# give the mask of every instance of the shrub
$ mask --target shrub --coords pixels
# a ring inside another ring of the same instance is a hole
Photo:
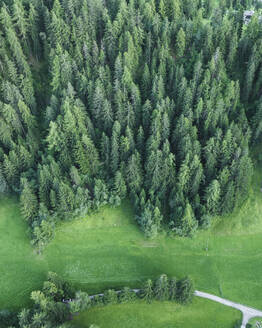
[[[144,287],[142,291],[142,298],[148,302],[148,303],[152,303],[151,302],[154,296],[153,288],[153,284],[151,279],[149,279],[145,282]]]
[[[168,300],[169,296],[168,282],[168,278],[166,274],[162,274],[156,281],[154,290],[154,294],[156,299],[161,301]]]
[[[119,299],[120,303],[126,303],[134,301],[136,298],[136,293],[133,291],[128,287],[123,287],[125,288],[121,291]]]
[[[200,224],[201,229],[206,230],[210,228],[212,220],[212,217],[209,215],[205,215],[201,217]]]
[[[188,277],[187,277],[178,281],[177,286],[177,299],[180,303],[185,304],[190,303],[192,300],[194,293],[194,288],[192,280]]]
[[[110,290],[105,291],[104,295],[103,300],[105,304],[116,304],[118,301],[118,299],[116,291],[114,290],[108,289]]]
[[[92,299],[91,304],[93,306],[103,305],[104,304],[103,301],[103,297],[99,295],[95,295]]]
[[[168,289],[169,287],[169,300],[173,301],[174,300],[176,299],[177,295],[177,279],[174,277],[170,279]]]
[[[87,293],[81,291],[77,291],[79,292],[76,292],[75,299],[71,302],[70,303],[70,309],[71,313],[74,313],[86,310],[87,309],[91,306],[91,302],[89,297]]]

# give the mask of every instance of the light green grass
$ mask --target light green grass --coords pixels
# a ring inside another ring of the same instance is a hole
[[[187,327],[202,328],[233,328],[234,323],[241,319],[241,313],[238,311],[213,302],[208,300],[200,299],[195,298],[192,304],[186,306],[182,306],[172,302],[156,302],[149,304],[139,301],[132,304],[123,304],[92,308],[76,317],[73,321],[74,326],[78,328],[88,328],[91,324],[95,324],[102,328],[183,328]]]
[[[122,285],[138,286],[147,278],[154,278],[163,273],[180,277],[189,274],[195,281],[197,288],[235,301],[262,309],[262,193],[258,190],[261,176],[257,171],[255,177],[256,183],[248,201],[244,204],[240,210],[222,220],[217,218],[212,229],[206,232],[200,232],[194,239],[182,238],[172,238],[162,235],[153,240],[146,240],[133,221],[133,213],[128,202],[118,209],[105,208],[101,211],[85,219],[75,221],[61,225],[56,234],[56,238],[50,243],[45,252],[45,256],[48,260],[49,268],[56,271],[66,279],[76,283],[78,287],[93,293],[108,287],[116,287]]]
[[[35,255],[30,245],[26,232],[26,225],[19,214],[18,203],[12,199],[0,201],[0,292],[0,308],[7,307],[21,307],[27,304],[31,290],[39,288],[48,270],[54,271],[78,287],[91,293],[100,291],[108,287],[129,286],[140,286],[143,281],[148,278],[154,278],[163,273],[180,278],[188,273],[194,280],[198,289],[218,295],[262,310],[262,194],[260,190],[262,179],[261,171],[256,171],[250,197],[240,209],[229,216],[215,219],[211,231],[201,232],[193,239],[167,237],[163,234],[153,240],[146,240],[134,222],[132,208],[128,202],[124,202],[120,208],[111,208],[107,206],[98,212],[84,218],[60,224],[57,228],[55,238],[47,247],[41,256]]]
[[[29,296],[32,289],[40,287],[47,271],[46,262],[34,253],[33,248],[31,247],[27,233],[27,225],[22,219],[19,212],[19,208],[15,199],[0,198],[0,203],[0,309],[7,307],[19,308],[22,305],[28,304]]]

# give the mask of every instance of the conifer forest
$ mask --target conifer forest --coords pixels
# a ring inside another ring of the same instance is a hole
[[[18,197],[22,215],[28,225],[33,245],[40,251],[52,239],[56,224],[75,217],[81,217],[98,210],[102,205],[118,206],[127,198],[134,209],[134,221],[147,238],[155,238],[163,229],[174,236],[193,237],[198,230],[209,227],[214,217],[230,214],[248,198],[254,167],[251,151],[262,141],[262,1],[255,0],[1,0],[0,5],[0,194],[13,194]],[[250,18],[244,17],[251,10]]]
[[[199,226],[207,224],[212,216],[231,212],[247,195],[252,169],[249,147],[262,138],[262,100],[260,96],[262,85],[262,25],[258,16],[253,17],[248,25],[243,24],[243,13],[252,1],[212,0],[201,1],[159,0],[113,0],[101,1],[83,0],[15,1],[4,1],[1,8],[0,61],[1,86],[0,121],[0,190],[19,193],[22,212],[32,230],[35,241],[49,236],[57,219],[85,213],[106,203],[118,205],[124,197],[130,197],[136,212],[136,220],[146,235],[153,236],[164,224],[181,235],[191,235]]]

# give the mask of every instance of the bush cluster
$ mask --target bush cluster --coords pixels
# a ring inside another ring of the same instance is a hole
[[[192,299],[194,291],[193,283],[191,279],[187,277],[180,280],[173,278],[169,278],[164,273],[154,281],[148,279],[141,289],[133,289],[126,287],[120,290],[116,291],[112,289],[108,289],[103,293],[97,295],[89,296],[86,292],[73,290],[72,286],[59,277],[56,273],[49,272],[46,280],[43,285],[42,290],[34,291],[30,294],[34,305],[29,309],[24,309],[17,314],[6,310],[0,311],[0,327],[15,328],[33,328],[37,327],[46,328],[63,328],[65,322],[69,321],[74,316],[94,306],[105,306],[111,304],[128,303],[133,302],[139,299],[149,303],[154,300],[163,301],[177,301],[183,304],[189,303]]]

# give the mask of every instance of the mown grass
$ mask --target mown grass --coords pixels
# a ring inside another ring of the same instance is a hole
[[[27,225],[20,215],[18,204],[16,198],[1,198],[0,201],[0,309],[8,307],[17,308],[28,304],[29,300],[29,296],[32,289],[40,287],[47,270],[46,262],[40,257],[36,255],[30,244],[29,238],[27,232]]]
[[[262,309],[262,196],[260,189],[262,178],[261,170],[256,170],[249,198],[241,208],[229,216],[215,219],[211,230],[198,233],[194,239],[166,237],[164,233],[153,240],[146,240],[134,222],[132,208],[128,202],[124,202],[121,207],[115,208],[105,207],[98,212],[84,218],[60,224],[57,228],[55,238],[47,247],[42,255],[36,255],[30,245],[26,226],[19,213],[18,203],[13,199],[0,199],[0,291],[0,308],[15,308],[27,305],[31,291],[41,286],[47,271],[51,270],[56,272],[77,287],[92,293],[111,287],[127,286],[140,286],[146,278],[154,278],[163,273],[180,278],[189,274],[194,280],[197,288],[244,304]]]
[[[187,327],[202,328],[233,328],[234,323],[241,319],[241,312],[207,300],[195,298],[192,304],[186,306],[182,306],[172,302],[154,302],[150,305],[140,301],[132,304],[122,304],[99,307],[92,308],[76,317],[73,321],[73,326],[80,328],[88,328],[92,324],[98,325],[101,328],[144,328],[148,327],[157,328],[183,328]]]

